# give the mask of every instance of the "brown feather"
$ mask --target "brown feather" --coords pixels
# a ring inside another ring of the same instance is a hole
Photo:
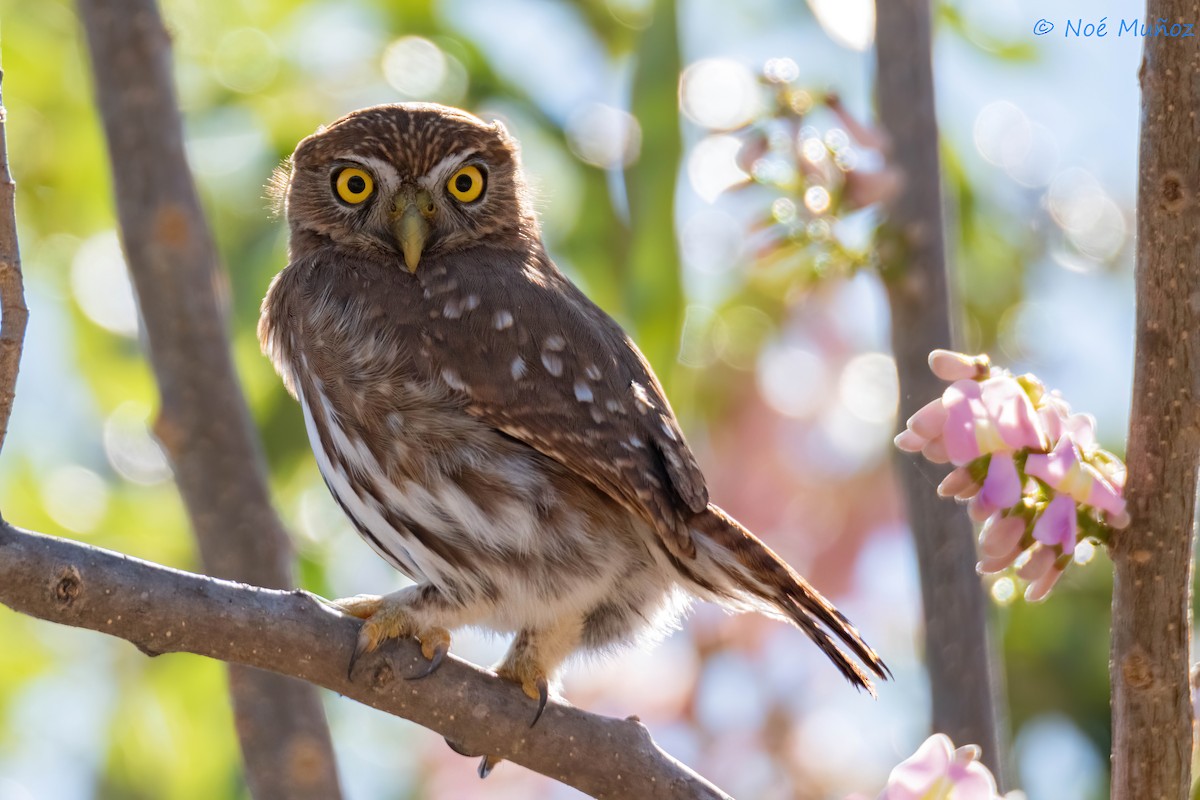
[[[757,537],[716,505],[709,505],[707,510],[692,520],[692,525],[719,546],[732,553],[737,561],[727,571],[737,587],[778,610],[809,636],[852,684],[876,695],[872,680],[860,665],[846,655],[834,639],[839,640],[878,677],[886,679],[892,675],[885,663],[863,639],[857,630],[840,611]]]

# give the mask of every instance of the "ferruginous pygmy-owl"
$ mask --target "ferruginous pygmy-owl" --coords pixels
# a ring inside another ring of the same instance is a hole
[[[854,685],[872,690],[868,671],[884,678],[887,667],[840,612],[764,544],[709,500],[705,480],[650,366],[624,331],[561,273],[546,253],[518,161],[518,146],[503,127],[450,107],[401,103],[355,111],[300,142],[280,179],[290,231],[290,263],[274,280],[263,303],[259,334],[264,349],[300,405],[320,471],[338,503],[375,552],[417,584],[383,597],[361,596],[337,603],[363,621],[354,659],[391,637],[416,636],[433,672],[447,653],[450,629],[477,626],[516,635],[497,673],[521,685],[542,711],[554,672],[573,652],[611,649],[672,624],[688,597],[698,597],[738,611],[754,610],[791,622],[806,633]]]

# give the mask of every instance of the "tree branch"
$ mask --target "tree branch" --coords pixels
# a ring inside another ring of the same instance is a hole
[[[6,110],[0,93],[0,318],[2,322],[0,326],[0,450],[5,441],[15,396],[15,390],[28,316],[25,300],[15,215],[15,186],[9,168],[5,131]],[[0,71],[0,83],[4,77]]]
[[[1189,661],[1195,501],[1200,450],[1200,244],[1196,218],[1200,194],[1200,71],[1194,45],[1166,36],[1146,36],[1141,76],[1142,94],[1136,261],[1137,322],[1126,497],[1133,522],[1112,536],[1111,551],[1114,567],[1112,655],[1110,665],[1114,741],[1111,797],[1115,800],[1154,798],[1181,800],[1189,796],[1194,730]],[[1194,20],[1194,6],[1181,0],[1150,0],[1145,14],[1146,26],[1162,17],[1169,26]]]
[[[517,686],[452,657],[434,674],[416,683],[403,680],[427,664],[413,639],[394,641],[360,660],[352,677],[345,674],[360,623],[301,591],[270,590],[179,571],[87,545],[22,530],[0,521],[0,603],[38,618],[102,632],[128,640],[148,655],[188,652],[278,673],[316,684],[383,711],[410,720],[450,738],[470,752],[495,754],[568,784],[597,798],[728,800],[728,796],[659,749],[640,722],[598,716],[552,700],[536,726],[529,728],[535,707]]]
[[[123,241],[162,400],[155,431],[168,453],[209,573],[262,586],[290,587],[292,553],[285,529],[271,505],[260,447],[234,370],[218,288],[225,285],[217,254],[185,157],[182,127],[172,80],[170,42],[154,0],[78,0],[93,65],[96,94],[107,139]],[[230,684],[248,784],[257,800],[306,798],[329,800],[340,796],[334,756],[319,696],[308,686],[236,667],[230,670]],[[296,768],[298,755],[303,753],[303,769]]]
[[[877,97],[880,118],[893,146],[890,162],[903,173],[902,189],[888,209],[888,219],[879,233],[878,253],[890,303],[893,348],[900,382],[900,424],[944,389],[927,367],[929,351],[953,346],[944,242],[937,124],[932,76],[930,0],[881,0],[876,3]],[[903,487],[920,570],[925,628],[925,658],[931,684],[933,730],[948,734],[957,744],[974,743],[982,747],[984,763],[1002,780],[996,709],[999,668],[990,654],[991,646],[985,597],[975,568],[976,556],[972,526],[963,508],[940,499],[933,490],[949,469],[897,454],[896,465]]]

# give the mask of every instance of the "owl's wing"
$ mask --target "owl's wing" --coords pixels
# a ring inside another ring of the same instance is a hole
[[[671,552],[682,558],[695,556],[687,519],[708,507],[708,493],[703,476],[658,381],[642,354],[619,326],[546,261],[525,267],[495,263],[497,256],[472,255],[470,251],[422,278],[429,316],[420,350],[426,356],[432,377],[467,396],[467,412],[561,463],[631,511],[651,522]]]

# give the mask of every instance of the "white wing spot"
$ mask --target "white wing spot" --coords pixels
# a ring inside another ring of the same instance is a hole
[[[610,399],[604,402],[607,410],[614,413],[625,414],[626,410],[623,404],[614,399]]]
[[[639,409],[643,413],[654,408],[653,404],[650,399],[644,386],[636,381],[632,381],[631,386],[635,398],[639,405]]]
[[[441,375],[446,384],[452,388],[461,391],[466,391],[467,386],[457,372],[449,368],[445,368],[441,371]]]
[[[668,425],[665,419],[661,424],[661,428],[663,432],[667,437],[670,441],[676,441],[677,438],[675,433],[672,428]]]
[[[634,435],[629,437],[628,441],[631,446],[636,448],[640,448],[644,446],[643,440],[639,436]]]
[[[457,319],[461,316],[462,308],[460,301],[457,299],[453,299],[446,302],[443,309],[442,314],[448,319]]]
[[[560,377],[563,372],[563,363],[561,358],[551,353],[542,352],[541,360],[547,372],[556,377]]]
[[[515,357],[511,363],[510,370],[513,380],[518,380],[526,374],[526,362],[520,357]]]
[[[566,345],[566,340],[560,335],[555,334],[546,338],[544,342],[544,349],[552,351],[560,351],[564,349]]]
[[[499,331],[504,330],[512,326],[514,321],[513,315],[507,310],[500,310],[495,313],[493,322],[495,330]]]
[[[574,386],[574,392],[576,399],[580,402],[589,403],[593,401],[594,397],[591,388],[583,381],[577,381]]]
[[[478,296],[474,294],[469,294],[465,300],[465,308],[467,311],[471,311],[478,307],[480,303],[480,300]]]
[[[603,414],[596,405],[589,406],[591,416],[595,423],[600,424],[605,423],[605,418]]]
[[[600,369],[594,364],[590,364],[585,368],[585,373],[590,380],[600,380],[602,376]]]

